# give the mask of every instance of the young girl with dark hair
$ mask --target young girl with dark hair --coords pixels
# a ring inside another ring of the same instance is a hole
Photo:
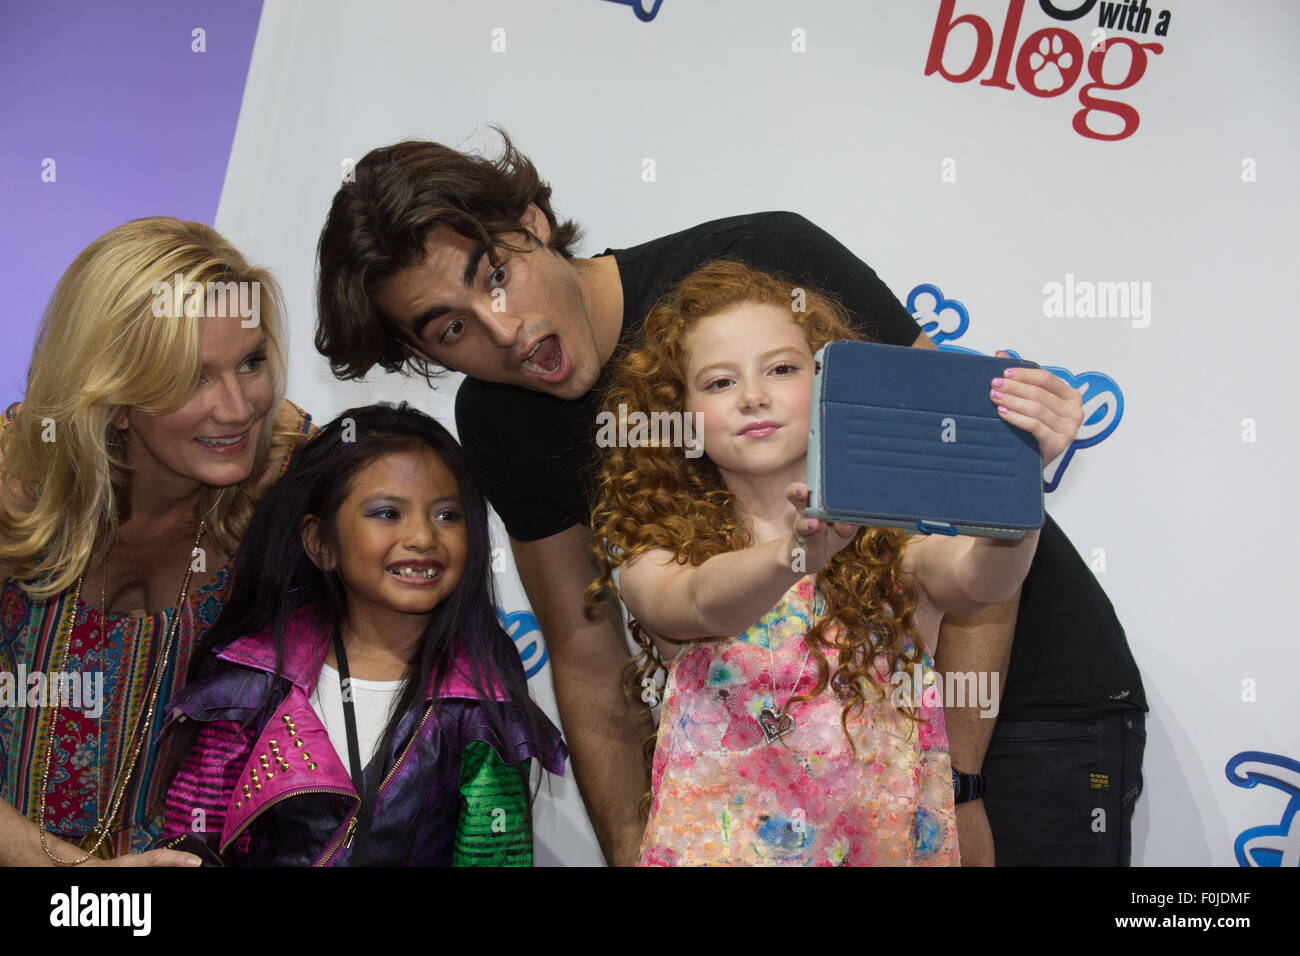
[[[1039,536],[1035,530],[1016,541],[963,537],[911,537],[897,530],[827,523],[807,516],[806,465],[815,350],[833,340],[855,337],[836,303],[740,264],[711,262],[684,278],[650,311],[642,344],[618,363],[605,399],[607,412],[697,415],[704,454],[647,443],[608,450],[592,524],[604,573],[588,593],[593,602],[603,586],[615,586],[636,621],[645,666],[633,673],[632,689],[652,703],[650,669],[667,660],[667,677],[652,772],[649,817],[639,861],[647,865],[952,865],[958,863],[952,771],[941,704],[930,691],[936,679],[932,661],[942,615],[1009,600],[1026,573]],[[1078,394],[1046,370],[1016,368],[991,381],[989,398],[1008,422],[1031,432],[1049,462],[1068,447],[1083,416]]]
[[[280,481],[263,500],[243,540],[229,604],[195,655],[193,680],[170,706],[181,762],[167,797],[165,845],[177,845],[231,865],[530,865],[532,858],[530,760],[562,775],[567,752],[557,730],[531,700],[519,654],[499,623],[493,593],[486,507],[452,435],[434,420],[409,408],[378,405],[345,411],[300,451]]]

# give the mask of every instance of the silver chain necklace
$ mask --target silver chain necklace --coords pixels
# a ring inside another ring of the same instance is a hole
[[[756,719],[768,744],[795,730],[795,719],[787,712],[787,708],[802,677],[812,649],[807,646],[799,673],[780,707],[779,712],[767,707],[761,709]],[[765,621],[764,630],[769,658],[773,705],[775,706],[778,697],[775,678],[775,659],[771,645],[770,631]]]

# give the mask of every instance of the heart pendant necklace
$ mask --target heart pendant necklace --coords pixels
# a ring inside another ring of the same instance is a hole
[[[760,712],[757,719],[765,738],[768,743],[775,741],[794,729],[794,718],[784,711],[778,715],[770,708],[763,708]]]
[[[778,711],[770,707],[762,707],[756,719],[768,744],[792,732],[795,728],[794,718],[786,712],[789,702],[802,678],[811,650],[807,647],[800,670]],[[771,668],[772,700],[775,707],[778,696],[775,679],[776,673],[775,660],[771,645],[770,632],[765,621],[764,629]]]

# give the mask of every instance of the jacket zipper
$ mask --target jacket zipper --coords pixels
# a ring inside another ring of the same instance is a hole
[[[415,732],[396,762],[382,782],[376,796],[376,803],[386,787],[399,768],[401,767],[415,743],[419,740],[423,730],[434,709],[434,705],[430,703]]]
[[[354,792],[338,788],[320,789],[296,790],[287,792],[278,796],[261,807],[242,824],[220,847],[220,852],[224,853],[229,846],[248,828],[250,824],[267,810],[286,799],[311,793],[336,794],[350,797],[360,803],[359,799]]]
[[[382,781],[376,796],[376,804],[384,789],[397,771],[405,761],[411,749],[419,739],[422,731],[433,711],[433,703],[427,707],[425,714],[411,739],[403,750],[397,761]],[[346,829],[339,837],[335,839],[323,855],[314,865],[324,867],[341,846],[351,847],[357,824],[356,811],[348,820]]]
[[[342,844],[350,848],[357,823],[356,811],[353,811],[344,830],[330,845],[325,852],[312,866],[317,867],[324,867]]]

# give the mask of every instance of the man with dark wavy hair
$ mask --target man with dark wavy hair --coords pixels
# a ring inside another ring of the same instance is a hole
[[[480,328],[470,330],[470,339],[456,341],[463,322],[446,335],[447,308],[413,310],[423,302],[398,300],[411,284],[392,281],[418,269],[431,279],[441,261],[454,259],[453,284],[468,287],[480,268],[493,275],[507,255],[516,254],[531,265],[530,284],[544,283],[551,294],[549,310],[563,327],[553,331],[590,339],[590,332],[572,311],[574,301],[596,276],[571,274],[606,271],[573,258],[571,248],[580,232],[573,222],[558,223],[550,205],[550,187],[541,181],[533,164],[503,134],[506,150],[496,162],[467,155],[433,142],[410,141],[370,152],[355,169],[356,181],[338,191],[320,239],[319,323],[315,343],[339,378],[360,378],[375,364],[390,372],[408,369],[428,377],[451,367],[472,377],[495,381],[491,374],[476,375]],[[564,387],[516,374],[510,381],[572,399],[592,386],[598,367],[585,369]],[[502,322],[510,322],[500,293],[490,304]],[[517,313],[522,303],[511,303],[509,313]],[[436,337],[428,331],[431,323],[439,326]]]
[[[583,591],[596,578],[589,521],[602,372],[620,343],[633,339],[653,301],[674,282],[708,260],[729,257],[837,296],[867,336],[889,344],[934,347],[876,274],[836,240],[798,214],[773,212],[717,220],[661,239],[583,259],[572,255],[579,229],[554,215],[550,188],[503,132],[504,150],[496,161],[429,142],[410,141],[370,152],[336,195],[320,238],[317,346],[339,378],[359,378],[374,366],[433,377],[448,368],[467,375],[456,398],[457,428],[472,467],[508,531],[518,573],[547,641],[560,716],[584,804],[608,862],[634,862],[644,827],[638,808],[647,786],[641,746],[653,730],[645,708],[622,698],[619,675],[629,653],[619,612],[607,601],[594,619],[584,610]],[[1065,639],[1080,652],[1049,659],[1092,710],[1053,713],[1098,724],[1092,705],[1116,695],[1139,723],[1145,704],[1137,671],[1109,602],[1066,538],[1049,518],[1023,592],[1041,595],[1029,610],[1035,631],[1020,639],[1034,649]],[[979,776],[995,723],[974,702],[946,709],[958,800],[957,817],[964,863],[993,863],[994,849]],[[939,670],[1005,674],[1016,623],[1016,601],[943,623]],[[1052,852],[1053,862],[1127,862],[1127,842],[1114,826],[1103,850],[1088,825],[1097,796],[1072,787],[1069,826],[1078,818],[1078,855]],[[1026,824],[1031,811],[1019,806],[1006,809],[1009,861],[1029,861],[1051,841]],[[1133,746],[1120,739],[1099,763],[1124,780],[1134,780]],[[1003,764],[1008,793],[1039,757]],[[1038,792],[1031,799],[1059,819],[1061,795]],[[1132,814],[1126,783],[1115,792],[1115,818]],[[1100,645],[1123,654],[1100,666],[1092,653]],[[1016,857],[1011,838],[1019,833],[1027,855]]]

